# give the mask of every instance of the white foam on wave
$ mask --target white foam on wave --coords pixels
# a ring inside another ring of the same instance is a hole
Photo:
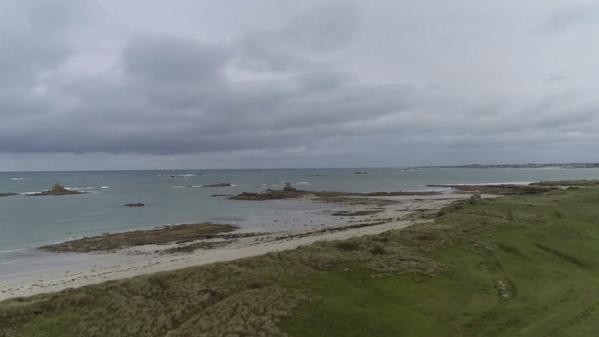
[[[19,195],[23,195],[25,196],[38,194],[44,192],[42,191],[35,191],[33,192],[27,192],[19,193]]]
[[[98,192],[94,190],[103,189],[108,189],[112,187],[113,186],[102,186],[96,187],[98,186],[87,186],[85,187],[66,187],[67,189],[77,191],[88,191],[92,193],[96,193]]]
[[[196,174],[157,174],[157,176],[161,177],[178,178],[187,178],[199,176]]]
[[[19,261],[20,260],[11,260],[13,261],[1,262],[0,261],[0,265],[6,265],[15,263]]]
[[[72,190],[80,191],[85,190],[85,191],[97,189],[97,187],[92,186],[89,186],[85,187],[66,187],[67,189]]]
[[[25,249],[23,248],[16,248],[18,249],[4,250],[0,250],[0,253],[6,254],[7,253],[12,253],[22,251]]]
[[[9,180],[15,181],[18,181],[27,180],[27,178],[18,177],[14,177]]]
[[[311,183],[307,181],[302,181],[294,183],[294,185],[308,185]]]
[[[176,185],[171,188],[179,189],[184,188],[201,188],[205,186],[201,185]],[[237,186],[235,185],[230,185],[233,186]]]

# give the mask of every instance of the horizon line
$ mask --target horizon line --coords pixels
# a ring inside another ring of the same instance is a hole
[[[597,166],[599,169],[599,162],[564,162],[542,163],[523,162],[519,163],[506,163],[484,164],[477,163],[461,164],[422,165],[414,166],[372,166],[318,167],[284,167],[232,168],[166,168],[144,169],[77,169],[55,170],[0,170],[0,173],[31,173],[54,172],[107,172],[105,171],[120,172],[151,171],[204,171],[235,170],[239,171],[248,170],[319,170],[348,169],[412,169],[435,168],[484,168],[503,167],[508,168],[512,165],[514,168],[521,167],[525,168],[526,165],[541,167],[578,166]]]

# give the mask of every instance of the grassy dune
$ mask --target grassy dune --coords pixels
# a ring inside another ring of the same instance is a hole
[[[430,254],[446,267],[446,273],[438,277],[392,276],[373,278],[357,264],[352,272],[332,272],[321,276],[312,287],[317,294],[311,303],[294,312],[293,316],[284,322],[285,330],[296,336],[596,336],[599,326],[596,316],[599,311],[599,194],[599,188],[552,192],[543,196],[507,197],[474,205],[468,205],[438,219],[434,227],[441,232],[448,230],[446,243]]]
[[[511,196],[449,206],[434,223],[413,226],[403,231],[391,231],[379,235],[335,242],[319,243],[288,252],[105,283],[59,293],[0,302],[0,336],[283,336],[488,336],[596,336],[599,329],[599,217],[599,186],[585,188],[553,190],[543,194]]]

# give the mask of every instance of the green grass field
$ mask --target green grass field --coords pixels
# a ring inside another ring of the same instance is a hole
[[[320,243],[292,251],[243,260],[145,276],[0,303],[0,336],[283,336],[394,336],[599,336],[599,211],[599,187],[585,187],[579,189],[557,190],[542,194],[504,197],[451,206],[433,223],[417,225],[402,231],[396,231],[339,242]]]
[[[447,272],[437,277],[417,279],[413,276],[368,277],[369,271],[361,269],[359,264],[354,265],[355,272],[330,272],[315,279],[311,288],[317,294],[313,302],[295,311],[293,316],[284,322],[285,330],[295,336],[599,336],[599,322],[596,318],[599,302],[599,189],[583,190],[553,192],[545,196],[506,197],[476,205],[469,205],[437,220],[437,224],[456,232],[451,243],[433,252],[434,257],[446,266]]]

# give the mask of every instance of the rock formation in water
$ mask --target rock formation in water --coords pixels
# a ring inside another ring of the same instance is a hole
[[[39,193],[31,194],[31,196],[53,196],[72,195],[85,194],[85,192],[78,191],[65,188],[64,186],[59,183],[55,183],[51,189],[51,190],[44,191]]]
[[[131,208],[140,207],[145,207],[145,204],[143,203],[130,203],[123,205],[126,207],[133,207]]]
[[[202,187],[229,187],[234,186],[230,183],[226,182],[225,183],[221,183],[205,185],[202,185]]]

